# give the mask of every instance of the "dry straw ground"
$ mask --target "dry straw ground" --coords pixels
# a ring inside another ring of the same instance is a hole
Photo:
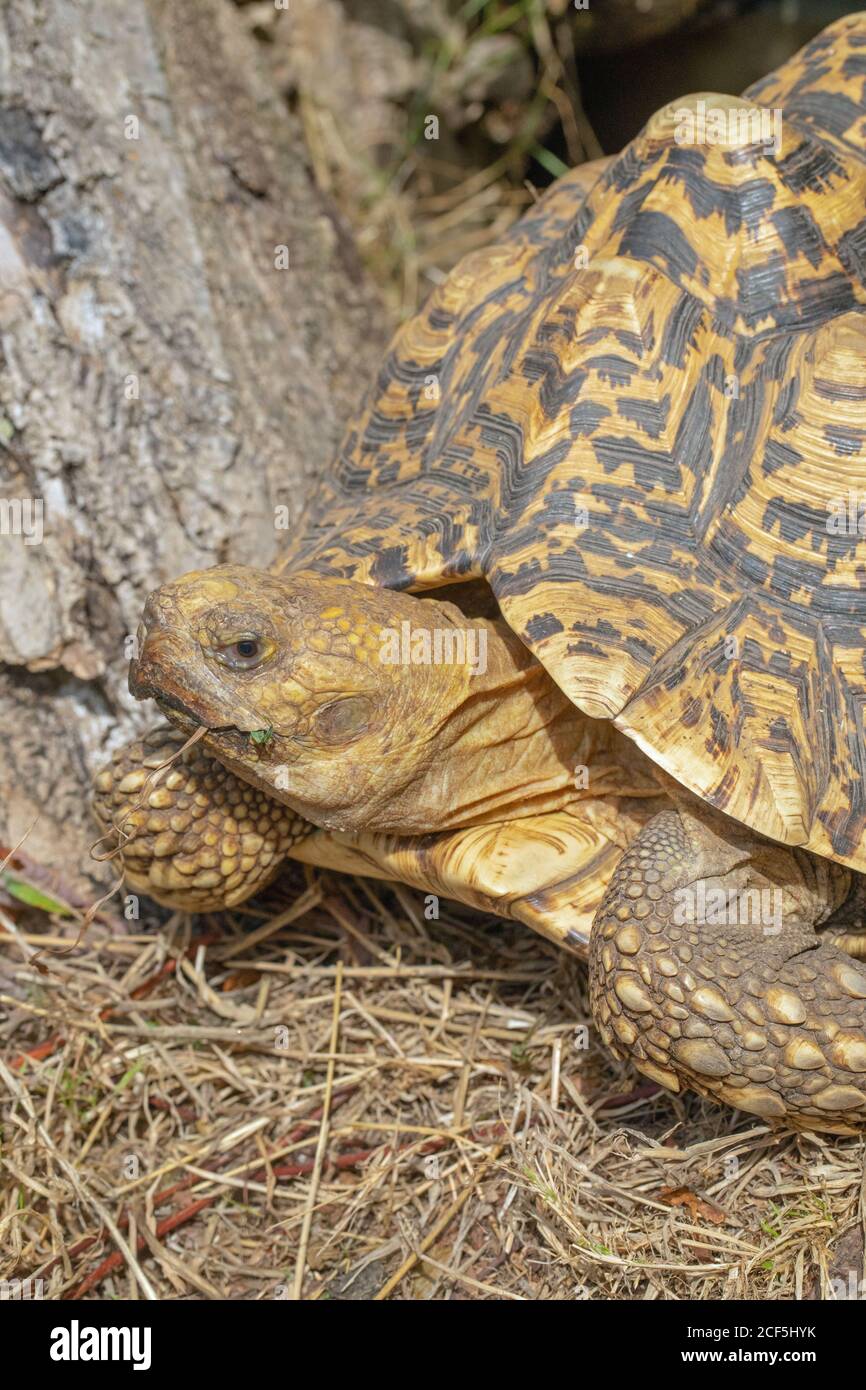
[[[864,1147],[862,1140],[774,1134],[751,1118],[662,1094],[603,1055],[588,1024],[582,968],[525,930],[442,904],[440,921],[426,921],[423,898],[406,890],[295,869],[256,904],[230,915],[196,918],[154,912],[127,923],[109,902],[73,952],[56,954],[77,937],[77,920],[26,908],[22,874],[6,878],[15,893],[0,916],[4,1181],[0,1221],[1,1279],[42,1279],[44,1298],[292,1298],[494,1299],[815,1298],[846,1294],[863,1275]]]

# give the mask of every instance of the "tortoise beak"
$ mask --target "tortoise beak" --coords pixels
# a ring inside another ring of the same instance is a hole
[[[181,621],[176,602],[170,593],[158,589],[147,598],[137,635],[138,656],[130,662],[128,685],[130,692],[137,700],[154,699],[167,711],[174,711],[197,724],[204,724],[209,727],[222,722],[214,713],[220,709],[222,692],[208,672],[199,672],[194,680],[190,678],[189,640],[184,638],[185,626]]]
[[[197,699],[195,691],[186,687],[182,688],[173,673],[178,670],[177,653],[171,638],[163,634],[157,633],[148,636],[140,650],[140,656],[130,662],[128,681],[129,691],[136,700],[153,699],[169,709],[174,710],[197,723],[210,724],[212,719],[202,702]]]
[[[177,721],[183,728],[183,722],[206,726],[211,731],[234,730],[244,733],[262,727],[262,717],[235,695],[228,693],[216,675],[200,664],[196,667],[190,659],[189,647],[182,636],[161,626],[146,627],[143,641],[139,637],[139,656],[130,662],[128,688],[136,700],[154,699],[170,719],[174,713],[182,717]]]

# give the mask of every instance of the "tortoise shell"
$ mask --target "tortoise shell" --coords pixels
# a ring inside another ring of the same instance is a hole
[[[678,782],[762,834],[864,870],[866,619],[866,14],[833,25],[743,98],[692,96],[658,114],[618,158],[562,178],[499,244],[468,256],[397,335],[369,396],[277,569],[315,571],[418,592],[475,578],[487,580],[507,621],[581,711],[609,719]],[[776,145],[723,133],[763,107]],[[716,121],[720,139],[682,138],[704,113]]]

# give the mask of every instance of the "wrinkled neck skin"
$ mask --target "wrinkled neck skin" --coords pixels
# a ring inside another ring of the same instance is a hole
[[[589,719],[573,706],[504,620],[471,619],[471,627],[486,631],[486,663],[483,672],[463,666],[410,666],[408,695],[415,707],[410,745],[397,739],[384,756],[390,770],[386,788],[377,793],[364,785],[364,772],[348,749],[344,762],[345,780],[333,807],[306,801],[291,784],[280,798],[323,829],[418,835],[509,820],[562,809],[580,797],[575,780],[576,767],[588,765],[619,736],[608,722]],[[436,623],[467,628],[467,620],[449,603],[415,600],[428,623],[437,609]]]
[[[494,822],[563,808],[574,797],[577,754],[587,750],[587,722],[503,621],[474,620],[473,626],[487,631],[487,671],[467,676],[461,671],[453,686],[453,702],[440,718],[428,746],[428,757],[422,755],[409,782],[381,811],[383,824],[376,826],[377,808],[366,806],[367,826],[409,835]],[[417,667],[417,679],[424,683],[424,667]],[[419,726],[424,727],[425,711],[421,703]],[[604,725],[592,732],[604,738]]]

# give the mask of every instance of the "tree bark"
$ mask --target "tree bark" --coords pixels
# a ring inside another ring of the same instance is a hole
[[[80,885],[90,868],[86,848],[95,836],[88,809],[88,780],[112,748],[152,718],[126,692],[126,663],[144,597],[156,584],[188,569],[230,560],[266,565],[280,542],[275,507],[297,517],[309,480],[327,465],[384,340],[384,318],[345,229],[312,178],[300,128],[276,94],[232,5],[223,0],[9,0],[0,15],[0,782],[0,835],[9,846],[29,829],[26,852]]]

